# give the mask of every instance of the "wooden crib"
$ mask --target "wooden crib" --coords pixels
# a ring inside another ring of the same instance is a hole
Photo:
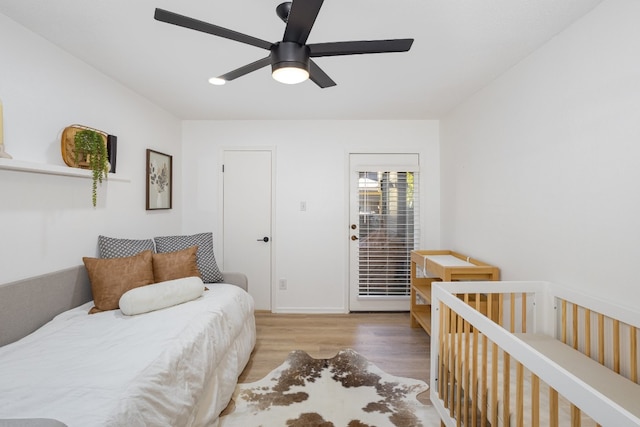
[[[443,426],[506,426],[510,427],[537,426],[640,426],[640,400],[638,339],[640,326],[640,311],[624,307],[547,282],[443,282],[433,284],[432,296],[431,399],[441,418]]]

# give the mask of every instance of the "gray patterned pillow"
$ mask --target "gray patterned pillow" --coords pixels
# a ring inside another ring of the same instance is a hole
[[[212,232],[191,235],[163,236],[154,238],[157,253],[175,252],[176,251],[186,249],[193,246],[199,246],[196,254],[197,258],[197,265],[204,283],[215,283],[223,281],[223,277],[217,265],[214,254]]]
[[[150,250],[154,253],[154,244],[152,239],[140,240],[113,238],[100,235],[98,238],[99,254],[99,258],[118,258],[134,256],[135,255],[146,250]]]

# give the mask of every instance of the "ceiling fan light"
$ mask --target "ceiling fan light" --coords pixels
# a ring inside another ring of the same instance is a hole
[[[271,50],[272,70],[272,76],[276,81],[287,84],[295,84],[303,82],[309,78],[309,50],[308,46],[299,44],[292,42],[280,42],[273,46]]]
[[[288,84],[297,84],[303,82],[309,78],[309,72],[305,69],[297,67],[289,66],[285,67],[277,68],[272,71],[272,77],[277,81],[281,83]]]
[[[213,77],[209,79],[209,83],[219,86],[226,84],[226,80],[223,79],[218,77]]]

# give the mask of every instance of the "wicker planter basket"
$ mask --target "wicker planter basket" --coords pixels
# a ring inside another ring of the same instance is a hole
[[[99,133],[103,138],[106,147],[107,141],[107,133],[99,130],[84,126],[78,125],[71,125],[63,130],[61,138],[61,151],[62,157],[66,165],[77,168],[89,169],[89,164],[88,155],[84,155],[81,152],[78,158],[78,162],[76,162],[75,147],[75,143],[74,139],[77,132],[87,129],[93,130]]]

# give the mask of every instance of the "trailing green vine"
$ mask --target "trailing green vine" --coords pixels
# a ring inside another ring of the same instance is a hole
[[[107,149],[103,135],[96,131],[89,129],[84,129],[77,132],[74,137],[75,149],[75,158],[77,165],[86,155],[92,174],[92,202],[95,208],[97,201],[97,184],[102,182],[103,178],[106,179],[109,167]]]

